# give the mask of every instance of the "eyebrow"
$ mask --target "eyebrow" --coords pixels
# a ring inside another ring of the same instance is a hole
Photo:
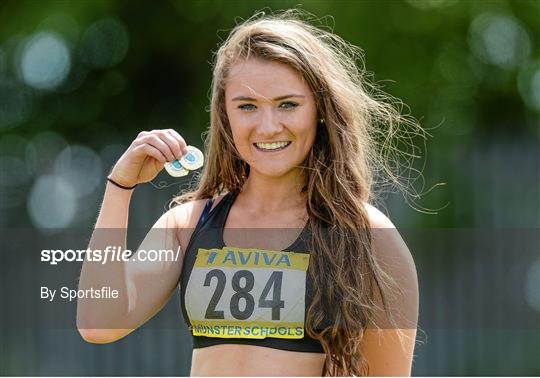
[[[285,95],[274,98],[273,101],[277,101],[282,100],[288,98],[302,98],[306,97],[304,95],[292,94],[287,94],[289,95]],[[238,96],[234,98],[233,97],[232,101],[256,101],[256,99],[250,97],[242,96]]]

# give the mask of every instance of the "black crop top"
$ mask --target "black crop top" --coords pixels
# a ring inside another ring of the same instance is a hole
[[[181,276],[181,305],[184,318],[192,333],[194,349],[221,344],[240,344],[261,346],[284,350],[317,353],[325,353],[319,341],[309,337],[304,327],[307,316],[306,311],[312,299],[313,286],[307,271],[310,256],[305,244],[307,228],[303,229],[297,239],[283,251],[273,251],[253,248],[247,249],[224,245],[223,232],[227,217],[238,192],[230,192],[225,195],[212,211],[208,213],[214,200],[209,200],[193,233],[185,253]]]

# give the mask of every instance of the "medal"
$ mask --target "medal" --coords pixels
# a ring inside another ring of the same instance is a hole
[[[188,170],[194,170],[198,169],[203,166],[204,160],[204,156],[202,152],[198,149],[192,146],[187,146],[188,153],[179,160],[181,165]]]
[[[169,174],[170,175],[174,177],[181,177],[186,176],[189,172],[189,170],[186,170],[177,159],[172,162],[166,162],[164,166],[166,170]]]
[[[195,147],[191,146],[187,146],[188,152],[181,159],[170,162],[166,162],[164,166],[166,170],[171,176],[176,177],[182,177],[187,175],[190,171],[198,169],[203,166],[204,160],[204,155],[200,150]]]

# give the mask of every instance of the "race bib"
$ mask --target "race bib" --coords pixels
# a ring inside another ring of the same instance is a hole
[[[262,339],[268,337],[288,339],[300,339],[304,337],[306,274],[309,263],[309,254],[301,253],[225,247],[221,249],[199,249],[195,263],[186,288],[185,305],[191,322],[193,335],[226,338]]]

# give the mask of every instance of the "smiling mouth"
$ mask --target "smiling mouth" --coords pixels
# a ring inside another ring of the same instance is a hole
[[[264,152],[270,152],[279,151],[284,149],[288,147],[292,142],[290,141],[279,141],[281,142],[263,143],[253,143],[257,150]]]

